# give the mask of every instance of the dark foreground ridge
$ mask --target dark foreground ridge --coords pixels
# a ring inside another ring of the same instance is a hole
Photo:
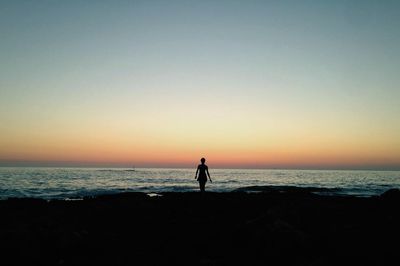
[[[392,261],[399,261],[400,219],[400,190],[391,190],[378,197],[365,198],[315,195],[303,190],[285,192],[273,190],[269,192],[247,194],[242,192],[222,193],[165,193],[161,196],[152,197],[141,193],[129,193],[88,198],[78,201],[27,199],[11,199],[0,201],[1,224],[0,235],[1,265],[344,265],[392,265]]]

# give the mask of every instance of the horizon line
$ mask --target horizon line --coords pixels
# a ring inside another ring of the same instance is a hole
[[[168,164],[164,163],[163,164],[141,163],[136,165],[131,163],[101,162],[88,162],[66,161],[4,161],[0,161],[0,167],[26,167],[63,168],[147,168],[188,169],[195,168],[198,162],[194,162],[192,167],[187,164],[172,163]],[[400,171],[400,165],[325,165],[294,165],[225,165],[217,164],[213,167],[211,163],[212,169],[248,169],[271,170],[353,170],[376,171]]]

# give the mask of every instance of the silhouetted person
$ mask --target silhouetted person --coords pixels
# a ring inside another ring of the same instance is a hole
[[[201,164],[198,165],[195,176],[195,179],[197,179],[199,183],[200,189],[201,192],[205,192],[205,185],[207,181],[207,174],[210,181],[211,183],[212,181],[208,170],[208,166],[206,165],[205,164],[205,158],[201,158]]]

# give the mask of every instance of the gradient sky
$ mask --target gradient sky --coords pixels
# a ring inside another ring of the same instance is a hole
[[[194,166],[203,155],[213,167],[347,168],[400,169],[400,1],[145,1],[0,1],[0,165],[9,165],[21,163],[79,165]]]

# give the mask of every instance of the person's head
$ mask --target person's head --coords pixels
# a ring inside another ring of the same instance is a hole
[[[204,164],[206,160],[205,158],[201,158],[201,160],[200,160],[202,164]]]

